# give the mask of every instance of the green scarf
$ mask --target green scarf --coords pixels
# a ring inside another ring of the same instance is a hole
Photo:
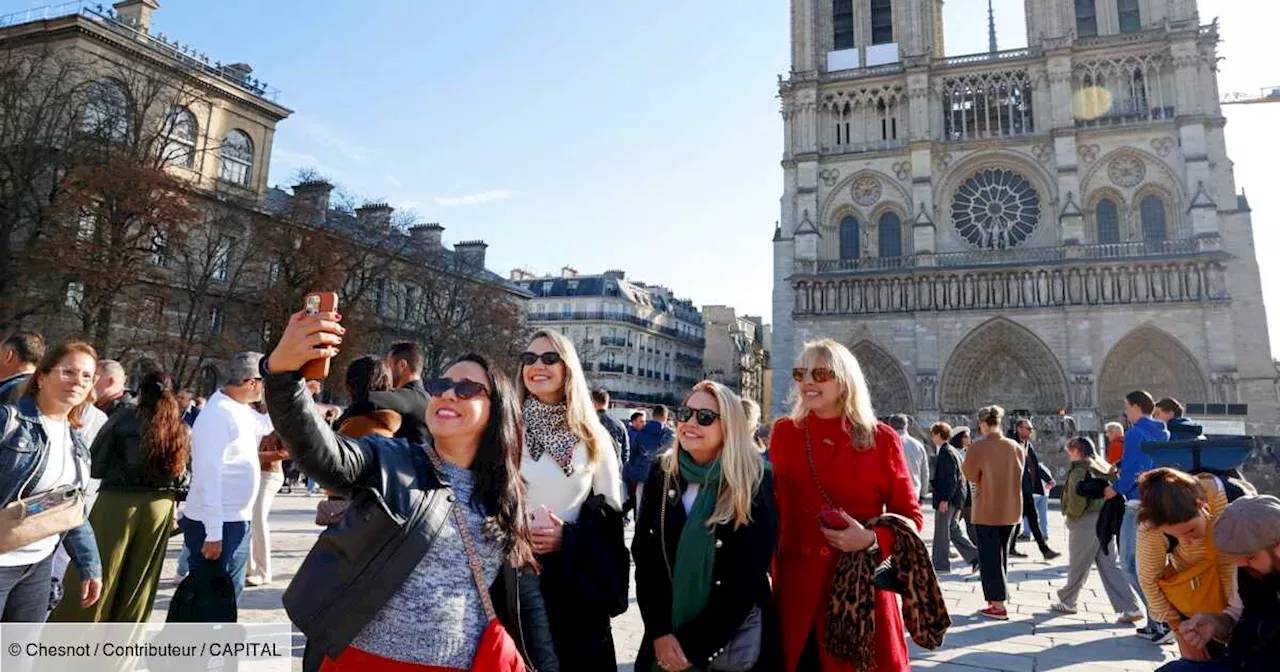
[[[715,556],[715,541],[714,528],[708,527],[707,523],[714,513],[721,483],[721,464],[718,459],[707,465],[698,465],[685,450],[679,449],[678,456],[681,476],[688,484],[696,483],[700,486],[681,533],[676,554],[672,595],[672,631],[692,621],[702,612],[710,597]]]

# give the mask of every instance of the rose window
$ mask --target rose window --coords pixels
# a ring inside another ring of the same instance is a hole
[[[1003,249],[1015,247],[1026,241],[1034,231],[1040,217],[1040,200],[1035,188],[1021,175],[1006,169],[990,168],[979,171],[963,183],[953,197],[951,208],[952,221],[957,232],[973,246],[988,249]]]

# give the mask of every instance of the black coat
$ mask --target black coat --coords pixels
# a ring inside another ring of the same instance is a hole
[[[715,528],[716,545],[712,592],[707,605],[699,616],[673,633],[671,628],[672,586],[666,562],[667,558],[674,565],[679,541],[686,519],[686,513],[681,499],[687,485],[682,478],[664,488],[664,474],[660,463],[655,462],[646,481],[637,520],[632,548],[636,572],[636,592],[645,631],[635,665],[636,670],[651,670],[654,662],[653,641],[660,637],[674,633],[688,661],[703,669],[717,652],[730,642],[741,624],[755,607],[761,607],[764,625],[761,656],[755,670],[777,670],[778,641],[776,613],[773,607],[769,575],[777,531],[771,471],[767,469],[752,501],[752,521],[745,526],[719,525]],[[660,497],[666,497],[666,556],[664,560],[659,533]]]
[[[1031,493],[1037,495],[1042,495],[1046,494],[1044,486],[1046,482],[1053,480],[1052,474],[1042,464],[1031,441],[1025,444],[1026,453],[1025,466],[1022,477],[1022,493]]]
[[[969,498],[969,484],[963,475],[960,455],[957,449],[945,443],[938,448],[938,452],[933,473],[932,487],[933,497],[933,508],[936,510],[941,502],[948,502],[953,507],[963,507]]]
[[[350,415],[363,414],[373,410],[392,410],[400,414],[402,423],[394,438],[403,438],[412,444],[427,444],[428,433],[425,423],[427,405],[429,397],[422,382],[417,379],[396,390],[371,392],[368,401],[352,405],[347,411]]]
[[[1244,672],[1259,672],[1274,670],[1277,658],[1280,658],[1280,575],[1258,579],[1242,569],[1237,572],[1238,589],[1243,607],[1243,613],[1233,632],[1227,648],[1227,659]]]

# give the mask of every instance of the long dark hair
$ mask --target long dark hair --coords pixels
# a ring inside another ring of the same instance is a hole
[[[138,394],[138,414],[141,433],[141,439],[147,474],[156,479],[181,476],[186,467],[190,453],[190,434],[182,418],[180,406],[172,389],[172,380],[168,374],[157,370],[146,374],[140,384]]]
[[[515,390],[509,378],[486,357],[471,352],[451,362],[446,369],[462,362],[475,363],[486,372],[490,404],[489,420],[482,434],[476,456],[471,468],[476,484],[473,494],[473,502],[483,505],[493,516],[492,522],[503,540],[508,562],[516,567],[535,566],[524,508],[525,486],[520,473],[524,435],[522,414]]]
[[[353,402],[364,401],[368,399],[369,393],[376,391],[388,391],[393,389],[393,384],[391,372],[385,360],[381,356],[369,354],[359,357],[350,363],[345,373],[345,383]]]

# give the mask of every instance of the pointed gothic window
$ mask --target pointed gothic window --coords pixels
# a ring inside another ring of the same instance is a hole
[[[1120,231],[1117,205],[1113,200],[1105,198],[1098,202],[1095,209],[1095,222],[1097,230],[1097,243],[1120,243]]]
[[[872,37],[871,44],[875,45],[893,43],[892,0],[870,0],[871,24]]]
[[[1142,29],[1139,4],[1139,0],[1118,0],[1117,5],[1119,17],[1119,22],[1120,32],[1125,34],[1137,32]]]
[[[1149,195],[1142,200],[1140,208],[1140,215],[1142,228],[1143,240],[1149,242],[1163,241],[1167,239],[1166,212],[1164,201],[1158,195]]]
[[[858,220],[852,216],[845,216],[840,223],[840,259],[856,259],[860,257],[860,228]]]
[[[1096,0],[1075,0],[1076,26],[1077,37],[1083,38],[1098,36],[1097,27]]]
[[[834,51],[854,48],[853,0],[832,0],[833,10]]]
[[[879,243],[879,257],[898,257],[902,255],[901,225],[900,217],[895,212],[887,212],[881,215],[878,225]]]

